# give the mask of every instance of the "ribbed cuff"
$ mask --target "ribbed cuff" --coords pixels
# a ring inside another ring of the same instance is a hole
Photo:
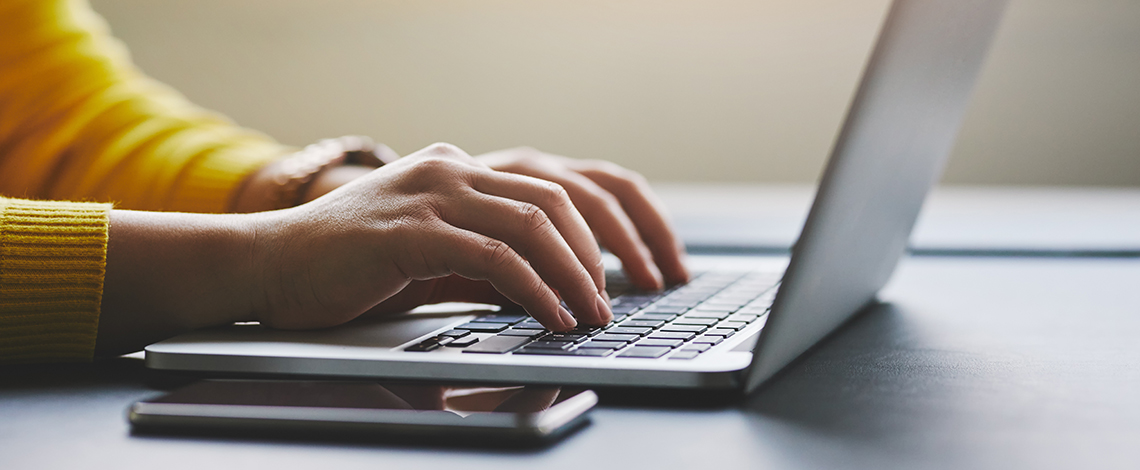
[[[89,361],[93,357],[98,326],[105,268],[110,204],[33,201],[0,198],[0,362],[42,362]]]

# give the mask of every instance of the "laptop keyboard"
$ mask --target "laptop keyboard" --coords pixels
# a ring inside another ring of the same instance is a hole
[[[446,348],[461,348],[464,353],[626,358],[690,360],[766,316],[771,305],[783,272],[717,272],[701,273],[688,283],[659,292],[634,291],[623,277],[614,276],[606,281],[612,300],[613,322],[603,327],[580,327],[565,333],[552,332],[524,313],[500,313],[483,316],[405,348],[405,351],[428,352]]]

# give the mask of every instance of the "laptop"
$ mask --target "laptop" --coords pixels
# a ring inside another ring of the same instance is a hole
[[[571,385],[754,390],[874,300],[900,260],[925,196],[936,181],[955,140],[968,100],[1005,7],[1006,0],[893,0],[825,170],[807,222],[789,258],[745,256],[691,256],[689,262],[696,275],[690,282],[658,293],[628,290],[618,277],[609,282],[616,321],[606,326],[553,334],[521,312],[409,313],[384,318],[359,320],[334,328],[312,331],[280,331],[246,323],[196,331],[146,347],[146,365],[153,369],[215,373],[558,384]]]

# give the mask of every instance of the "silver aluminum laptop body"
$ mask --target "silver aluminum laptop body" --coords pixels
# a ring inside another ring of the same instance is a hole
[[[193,332],[146,347],[146,366],[157,369],[227,373],[308,375],[354,377],[690,388],[742,388],[750,392],[870,303],[890,276],[902,254],[925,195],[937,179],[951,149],[974,84],[1005,7],[1006,0],[894,0],[834,148],[811,211],[791,259],[738,256],[713,257],[695,256],[690,259],[693,271],[747,270],[786,271],[769,313],[692,359],[552,356],[508,354],[464,354],[459,348],[443,348],[430,352],[411,352],[404,349],[476,317],[470,316],[409,314],[390,318],[358,321],[337,328],[306,332],[268,330],[256,325],[236,325]]]

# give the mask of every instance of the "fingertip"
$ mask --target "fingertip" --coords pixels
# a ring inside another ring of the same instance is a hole
[[[598,320],[597,325],[604,325],[610,323],[613,319],[613,315],[608,301],[599,293],[596,297],[596,304]]]
[[[576,327],[578,323],[571,313],[566,309],[560,306],[558,308],[560,318],[562,322],[563,326],[563,331],[572,329]]]
[[[661,271],[655,264],[650,263],[645,266],[644,271],[649,276],[644,276],[636,283],[641,284],[639,287],[646,290],[654,291],[663,289],[665,286],[665,278]]]
[[[691,278],[691,274],[686,266],[682,263],[678,262],[669,270],[670,272],[668,276],[669,282],[673,284],[679,284],[688,282]]]

